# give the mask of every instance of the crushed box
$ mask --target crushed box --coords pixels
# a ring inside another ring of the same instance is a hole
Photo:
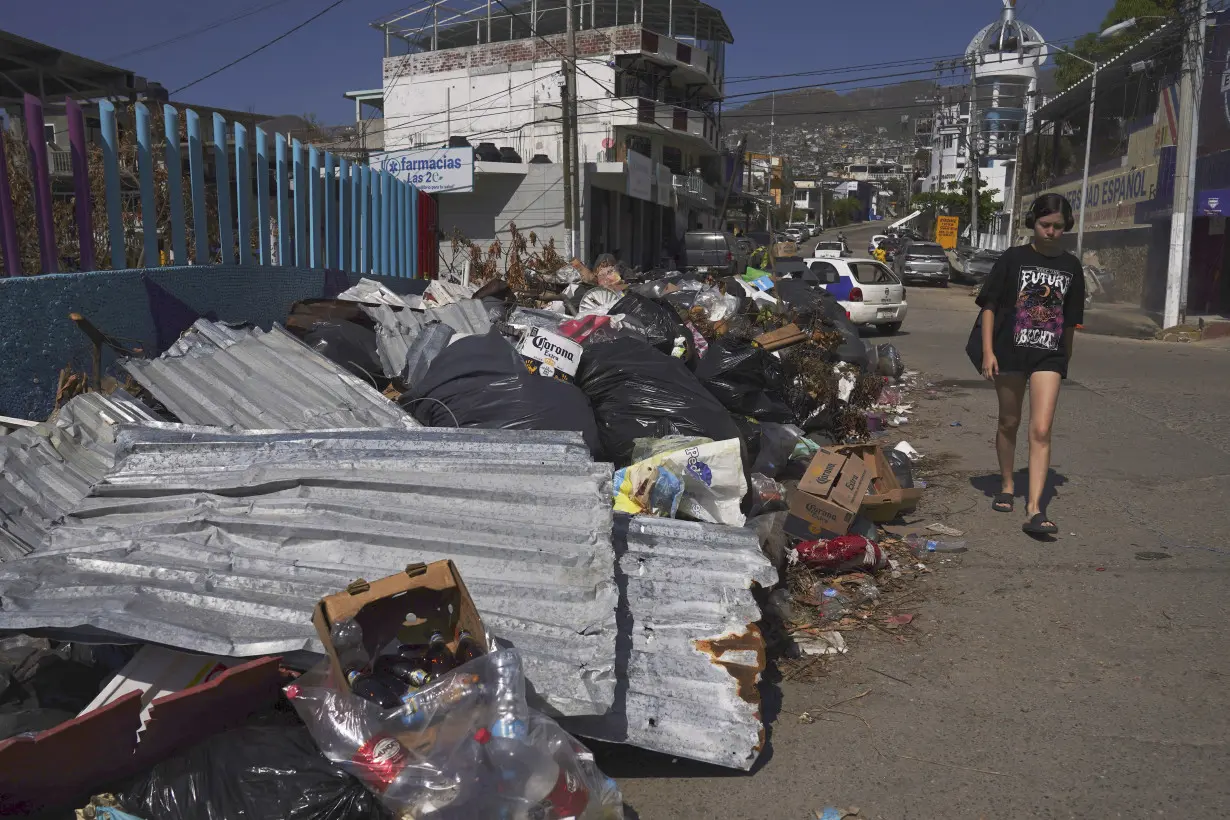
[[[531,327],[516,347],[530,372],[563,381],[572,382],[575,378],[583,352],[583,347],[574,341],[558,334],[536,327]]]
[[[426,644],[432,632],[439,631],[445,636],[450,650],[455,652],[459,630],[466,630],[482,648],[488,645],[485,628],[456,567],[450,559],[426,564],[420,563],[407,566],[403,572],[370,582],[359,578],[344,590],[321,599],[314,609],[312,620],[323,645],[336,681],[345,681],[331,637],[331,628],[336,621],[353,619],[360,623],[368,656],[374,657],[382,648],[395,639],[401,643]]]
[[[902,488],[881,447],[872,444],[843,447],[839,451],[862,461],[870,475],[870,480],[859,509],[859,513],[874,523],[884,523],[894,520],[900,513],[915,509],[922,495],[922,488]]]
[[[786,533],[807,540],[840,536],[846,533],[859,509],[871,479],[871,472],[863,459],[843,452],[821,448],[816,454],[798,485],[798,489],[789,495],[789,515],[784,526]]]

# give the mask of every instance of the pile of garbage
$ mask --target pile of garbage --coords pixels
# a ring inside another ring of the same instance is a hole
[[[0,437],[0,502],[0,609],[0,687],[0,809],[56,807],[89,783],[95,817],[117,807],[145,819],[180,816],[200,783],[242,781],[247,791],[218,793],[208,816],[356,817],[382,811],[409,816],[618,817],[618,791],[571,732],[747,770],[764,746],[758,696],[743,685],[764,671],[763,630],[784,629],[800,647],[814,599],[828,633],[862,603],[850,604],[836,621],[828,598],[856,599],[861,584],[907,568],[879,527],[918,503],[907,456],[879,446],[886,429],[905,422],[912,379],[894,346],[866,344],[831,293],[803,281],[763,273],[720,279],[676,271],[633,275],[607,258],[525,278],[523,286],[435,281],[411,296],[367,279],[335,298],[298,301],[282,326],[266,330],[201,320],[157,358],[125,358],[103,391],[68,397],[54,418]],[[403,598],[388,629],[351,612],[356,634],[346,638],[313,602],[361,599],[381,583],[353,580],[457,560],[480,606],[464,630],[453,620],[428,630],[430,597],[408,609]],[[73,783],[54,788],[55,759],[86,749]],[[296,772],[294,789],[268,782],[269,769]],[[826,559],[854,560],[858,543],[864,557],[832,577]],[[631,661],[617,662],[617,632],[631,649]],[[432,653],[454,659],[432,672]],[[109,797],[95,787],[120,783]]]
[[[499,279],[477,287],[452,283],[443,298],[430,287],[419,301],[402,303],[366,281],[336,300],[297,303],[286,326],[306,344],[388,395],[423,425],[519,430],[566,430],[581,433],[595,460],[613,463],[615,510],[739,526],[781,490],[762,466],[789,458],[778,450],[859,443],[902,418],[900,394],[885,389],[901,380],[905,368],[894,345],[865,343],[837,300],[821,286],[752,269],[746,276],[721,278],[675,271],[633,274],[605,255],[590,269],[576,261],[544,276],[527,271],[525,289],[516,291]]]

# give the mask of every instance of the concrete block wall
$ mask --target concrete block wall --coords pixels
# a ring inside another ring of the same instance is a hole
[[[565,243],[563,220],[563,166],[556,163],[544,164],[528,164],[527,174],[479,173],[475,174],[475,187],[473,193],[445,193],[438,196],[439,210],[441,273],[448,268],[453,258],[451,238],[455,229],[485,250],[498,237],[506,250],[511,238],[510,225],[515,223],[519,232],[528,240],[530,231],[536,233],[540,247],[553,238],[558,254],[564,255]],[[582,225],[586,218],[582,205]]]
[[[384,58],[383,74],[386,90],[391,81],[415,75],[550,60],[561,60],[565,50],[565,34],[544,37],[530,37],[509,41],[485,43],[462,47]],[[594,30],[579,30],[575,34],[578,57],[586,57],[628,51],[638,51],[641,47],[641,28],[638,24]]]
[[[244,267],[231,265],[156,268],[34,276],[0,279],[0,415],[42,420],[52,412],[59,371],[69,365],[89,375],[93,347],[68,316],[78,312],[106,334],[123,339],[126,346],[142,348],[149,357],[156,354],[199,315],[229,322],[249,322],[266,329],[276,322],[283,323],[294,301],[333,295],[361,278],[359,274],[280,267]],[[396,292],[406,293],[422,280],[369,277],[381,281]],[[104,350],[104,372],[117,373],[114,354]]]

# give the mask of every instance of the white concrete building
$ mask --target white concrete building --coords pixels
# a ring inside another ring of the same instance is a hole
[[[598,253],[613,252],[630,265],[652,266],[676,250],[686,229],[715,226],[721,176],[718,141],[725,47],[733,39],[719,11],[696,0],[594,0],[575,4],[579,154],[581,166],[581,258],[589,263]],[[466,140],[477,150],[473,192],[438,194],[440,227],[446,239],[455,227],[479,243],[507,237],[510,224],[554,240],[564,252],[561,99],[566,20],[565,0],[467,0],[445,3],[427,2],[381,25],[386,35],[383,92],[378,108],[383,116],[383,148],[390,152],[416,147],[435,148]]]
[[[1010,244],[1008,233],[1012,218],[1017,146],[1035,102],[1039,67],[1046,61],[1049,52],[1037,30],[1016,18],[1015,0],[1003,0],[999,19],[979,30],[966,49],[966,62],[973,72],[972,95],[966,89],[966,101],[958,105],[946,106],[937,113],[931,132],[932,164],[925,191],[947,190],[952,182],[967,184],[971,170],[971,157],[976,155],[979,175],[1004,203],[1004,212],[979,224],[979,239],[974,243],[985,247],[1004,248]],[[974,118],[971,129],[971,95]]]

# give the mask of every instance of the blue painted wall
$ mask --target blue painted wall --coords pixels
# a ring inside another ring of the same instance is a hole
[[[81,314],[106,334],[126,338],[128,347],[142,347],[150,357],[161,352],[158,339],[199,315],[230,322],[250,322],[266,329],[274,323],[284,323],[291,306],[297,300],[335,295],[341,288],[358,282],[360,274],[281,267],[245,267],[227,265],[136,269],[117,271],[46,275],[0,279],[0,415],[42,420],[52,412],[59,371],[69,364],[88,375],[91,368],[91,345],[68,317],[73,311]],[[399,294],[421,289],[425,283],[421,280],[370,276]],[[104,371],[117,374],[114,356],[104,351]]]

